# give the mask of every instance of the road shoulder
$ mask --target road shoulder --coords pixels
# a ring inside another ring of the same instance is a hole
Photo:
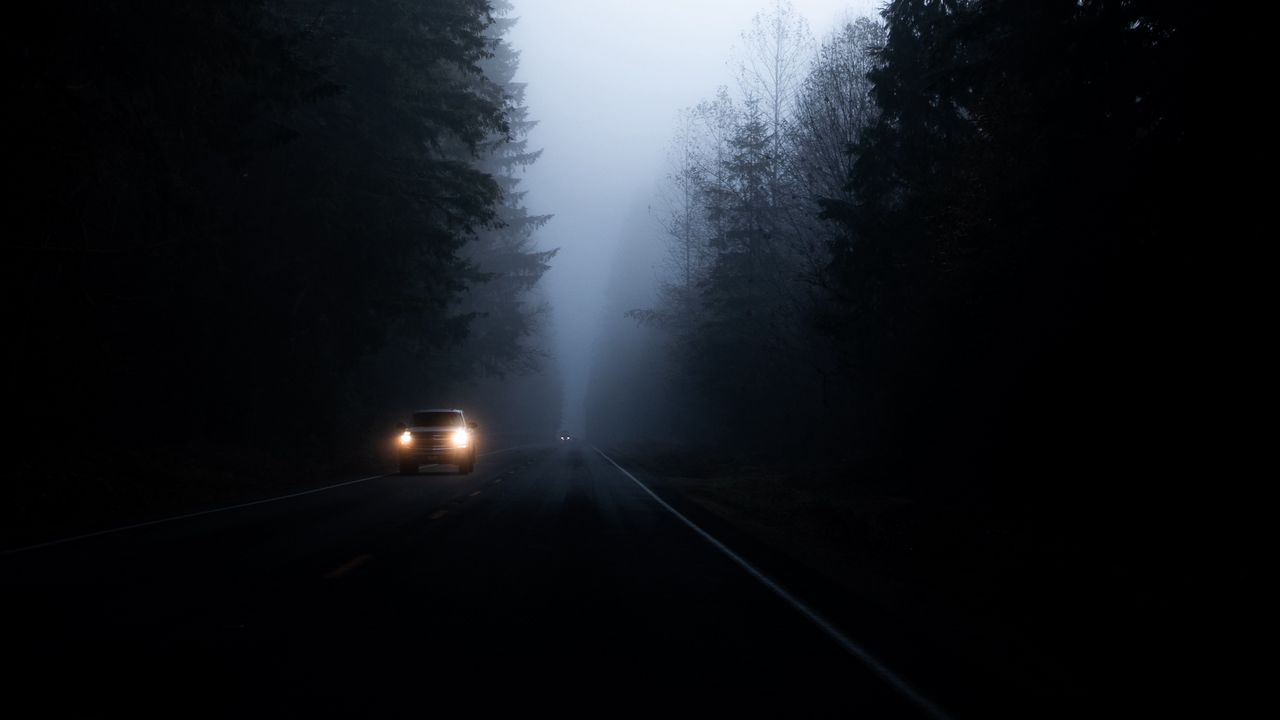
[[[769,512],[752,513],[717,488],[715,478],[693,478],[659,473],[625,449],[612,448],[614,459],[664,500],[832,620],[835,625],[957,716],[993,717],[1018,714],[1020,708],[1039,707],[1038,717],[1069,716],[1077,701],[1063,687],[1046,684],[1039,669],[1018,664],[1018,651],[1013,645],[1014,632],[994,622],[949,606],[876,569],[873,548],[857,548],[798,531],[796,523],[781,522]]]

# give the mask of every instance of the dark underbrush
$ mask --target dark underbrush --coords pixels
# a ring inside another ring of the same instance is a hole
[[[934,637],[991,680],[990,693],[1016,691],[1045,704],[1041,716],[1106,702],[1118,712],[1120,701],[1142,704],[1142,696],[1169,699],[1168,691],[1190,668],[1185,662],[1185,624],[1214,562],[1209,546],[1187,528],[1214,526],[1208,505],[1187,523],[1187,499],[1173,494],[1137,498],[1120,495],[1076,501],[1068,484],[1056,489],[1046,477],[1025,479],[1044,484],[1016,498],[947,490],[945,485],[886,482],[882,474],[842,463],[749,461],[728,454],[637,445],[619,449],[619,460],[666,479],[667,485],[745,532],[880,608],[900,622]]]

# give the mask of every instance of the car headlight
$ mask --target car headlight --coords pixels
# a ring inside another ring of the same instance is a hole
[[[402,446],[408,446],[412,444],[412,434],[406,430],[400,436],[399,441]]]
[[[458,429],[453,435],[453,444],[459,448],[466,448],[469,443],[469,432],[464,429]]]

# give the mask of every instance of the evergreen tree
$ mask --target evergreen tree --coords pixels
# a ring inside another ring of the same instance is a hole
[[[479,232],[464,254],[474,269],[473,283],[462,303],[462,310],[473,317],[463,355],[483,374],[500,375],[510,372],[529,372],[539,369],[542,357],[537,344],[546,307],[534,291],[558,250],[537,250],[535,233],[551,219],[552,215],[530,213],[523,203],[525,193],[519,189],[521,171],[538,160],[542,152],[529,150],[527,135],[537,123],[529,118],[524,85],[515,80],[519,65],[519,53],[503,37],[518,19],[510,16],[511,2],[499,0],[493,4],[498,19],[488,32],[492,55],[482,64],[485,80],[495,86],[504,100],[508,131],[490,135],[481,145],[477,167],[491,176],[502,190],[493,224]]]
[[[7,118],[26,138],[13,170],[29,180],[13,199],[15,232],[7,234],[6,305],[15,310],[10,380],[18,406],[40,427],[86,403],[122,432],[180,414],[184,423],[159,423],[158,434],[235,439],[353,432],[378,415],[394,388],[367,384],[362,369],[379,349],[410,336],[433,347],[457,338],[466,327],[452,312],[471,275],[462,250],[478,230],[494,222],[502,189],[472,156],[488,138],[508,133],[504,99],[479,81],[491,49],[489,5],[483,0],[373,0],[369,2],[300,0],[146,3],[112,7],[70,1],[41,4],[26,34],[8,49],[29,68],[15,94],[18,110]],[[281,426],[280,417],[298,414],[316,421]]]

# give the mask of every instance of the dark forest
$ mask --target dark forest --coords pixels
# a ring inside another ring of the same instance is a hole
[[[581,452],[618,458],[671,501],[797,552],[895,622],[952,648],[993,684],[938,692],[958,716],[989,717],[1025,701],[1028,716],[1138,716],[1217,672],[1185,659],[1188,644],[1222,647],[1239,630],[1225,618],[1218,633],[1201,617],[1253,576],[1241,560],[1261,530],[1241,479],[1255,436],[1236,408],[1261,393],[1259,229],[1260,185],[1240,174],[1261,117],[1226,84],[1258,46],[1243,38],[1228,52],[1221,7],[1187,0],[890,0],[875,17],[850,18],[812,44],[792,6],[774,1],[746,34],[741,84],[682,112],[646,248],[662,247],[656,287],[637,304],[615,292],[591,355]],[[6,28],[8,183],[4,239],[5,397],[13,420],[1,518],[6,549],[390,469],[394,423],[414,408],[467,404],[495,454],[567,437],[562,372],[549,346],[551,307],[542,281],[559,260],[550,219],[573,208],[526,206],[522,172],[540,160],[511,27],[539,6],[498,0],[249,0],[39,4]],[[623,249],[614,284],[643,283]]]

